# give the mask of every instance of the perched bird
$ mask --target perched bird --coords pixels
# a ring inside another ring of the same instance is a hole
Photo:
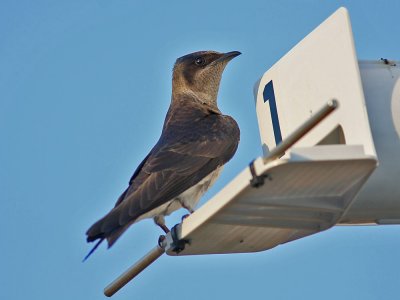
[[[86,258],[92,253],[103,240],[107,239],[110,248],[126,229],[134,223],[145,218],[154,218],[155,223],[167,233],[169,231],[163,217],[182,207],[187,209],[191,213],[201,197],[217,178],[224,164],[230,160],[236,151],[240,137],[240,132],[237,124],[233,118],[222,114],[217,105],[217,98],[220,82],[224,68],[231,59],[241,54],[240,52],[219,53],[214,51],[199,51],[177,59],[173,69],[172,92],[171,104],[167,113],[160,138],[154,147],[137,168],[129,182],[129,186],[118,199],[113,209],[102,218],[90,227],[86,233],[88,242],[99,241],[89,253]]]

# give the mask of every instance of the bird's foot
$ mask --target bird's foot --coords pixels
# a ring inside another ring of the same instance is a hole
[[[185,221],[183,220],[185,219],[191,215],[192,214],[186,214],[181,217],[181,222]]]
[[[170,231],[169,228],[165,225],[165,221],[163,216],[157,215],[159,216],[155,216],[153,219],[156,225],[158,225],[167,235]]]
[[[193,209],[188,206],[184,204],[186,203],[182,203],[182,207],[186,209],[189,213],[190,214],[186,214],[182,216],[181,221],[182,222],[194,212],[194,209]]]

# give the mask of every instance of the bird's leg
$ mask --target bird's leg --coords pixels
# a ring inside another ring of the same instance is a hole
[[[157,215],[159,216],[155,216],[153,219],[156,225],[158,225],[167,235],[170,231],[169,229],[165,224],[165,220],[163,216],[162,215]],[[164,235],[160,235],[158,241],[159,246],[162,247],[166,238]]]
[[[184,222],[182,221],[191,215],[191,213],[190,213],[188,214],[186,214],[181,217],[181,221]]]
[[[188,206],[186,203],[182,202],[181,204],[183,208],[184,208],[189,211],[189,214],[186,214],[182,216],[181,221],[182,221],[191,215],[194,211],[194,209]]]
[[[167,235],[170,231],[169,229],[165,224],[165,220],[163,216],[159,215],[157,217],[156,215],[153,219],[156,225],[158,225]]]

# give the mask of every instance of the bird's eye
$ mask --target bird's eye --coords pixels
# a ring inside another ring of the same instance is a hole
[[[195,60],[195,64],[198,65],[202,65],[206,62],[205,61],[203,57],[197,57]]]

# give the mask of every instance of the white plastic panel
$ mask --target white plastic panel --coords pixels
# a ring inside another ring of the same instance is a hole
[[[260,188],[250,186],[251,173],[248,167],[215,196],[188,218],[178,227],[178,235],[180,239],[184,239],[190,241],[180,255],[250,252],[266,250],[283,243],[325,230],[336,224],[346,210],[357,193],[376,165],[376,159],[358,152],[357,146],[354,150],[352,159],[339,159],[335,157],[335,148],[330,159],[313,159],[312,152],[308,153],[306,158],[300,159],[298,155],[295,160],[279,160],[264,165],[261,158],[255,162],[256,174],[267,174],[268,177]],[[169,245],[165,251],[170,255],[176,255],[171,248],[172,239],[168,235]],[[321,146],[320,152],[325,152],[328,158],[332,146]],[[300,153],[306,153],[308,149],[301,149]]]
[[[315,145],[340,124],[343,130],[345,143],[349,145],[363,145],[365,153],[371,155],[376,155],[370,129],[356,55],[348,12],[345,8],[340,8],[285,55],[271,68],[265,73],[257,84],[255,93],[257,114],[262,142],[266,155],[280,140],[279,135],[283,139],[307,119],[325,103],[331,99],[338,99],[341,108],[300,141],[296,146],[303,146],[307,147]]]

